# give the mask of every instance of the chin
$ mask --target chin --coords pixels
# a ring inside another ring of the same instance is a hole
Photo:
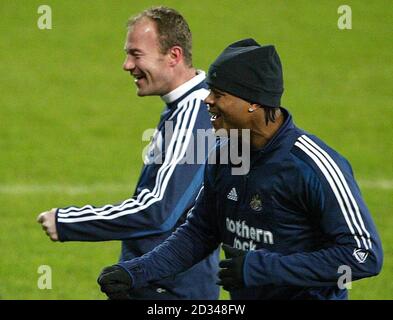
[[[150,95],[152,94],[147,91],[139,88],[137,90],[137,95],[141,97]]]
[[[158,96],[162,95],[161,93],[156,90],[148,90],[146,89],[144,90],[140,88],[138,88],[137,91],[137,95],[141,97],[148,96]]]

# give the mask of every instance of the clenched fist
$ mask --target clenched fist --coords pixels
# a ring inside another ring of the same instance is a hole
[[[49,211],[43,212],[39,214],[37,218],[37,222],[41,224],[43,229],[53,242],[54,241],[59,241],[56,227],[55,214],[57,209],[55,208],[54,208]]]

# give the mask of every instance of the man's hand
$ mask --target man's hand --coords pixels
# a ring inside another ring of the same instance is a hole
[[[114,300],[123,300],[130,299],[129,293],[132,288],[132,279],[130,275],[121,267],[115,265],[104,268],[98,278],[97,281],[101,288],[101,291],[107,295],[109,299]]]
[[[57,241],[59,240],[57,231],[56,227],[55,214],[57,209],[55,208],[54,208],[49,211],[43,212],[37,217],[37,222],[41,224],[43,229],[50,238],[53,241]]]
[[[236,289],[244,288],[243,268],[245,256],[248,252],[242,250],[231,247],[223,243],[222,248],[224,251],[226,259],[220,261],[219,265],[221,269],[218,274],[219,280],[217,283],[218,285],[222,285],[224,290],[230,291]]]

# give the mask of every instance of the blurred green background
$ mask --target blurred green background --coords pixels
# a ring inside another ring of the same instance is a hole
[[[262,44],[275,44],[283,62],[285,82],[283,105],[290,109],[298,126],[317,135],[349,159],[382,238],[385,255],[384,268],[379,276],[355,282],[350,292],[350,299],[393,299],[393,108],[392,90],[393,78],[393,35],[392,31],[393,13],[391,1],[286,1],[236,0],[146,1],[49,0],[43,1],[0,0],[0,151],[0,299],[104,299],[96,283],[97,276],[103,267],[118,261],[119,242],[91,243],[51,243],[35,221],[37,214],[53,207],[73,205],[116,203],[130,196],[142,165],[141,153],[146,143],[141,140],[142,131],[156,126],[163,105],[159,97],[137,98],[131,77],[122,71],[125,24],[128,17],[152,5],[162,4],[176,8],[186,17],[193,32],[194,46],[194,65],[205,70],[226,45],[241,38],[252,37]],[[41,30],[37,27],[38,7],[44,3],[52,8],[52,30]],[[339,30],[337,8],[344,3],[352,8],[352,30]],[[39,265],[49,265],[52,269],[52,290],[40,290],[37,286]]]

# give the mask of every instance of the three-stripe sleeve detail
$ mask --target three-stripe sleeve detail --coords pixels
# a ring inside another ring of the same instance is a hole
[[[338,203],[347,225],[357,244],[358,248],[362,248],[362,245],[367,250],[372,248],[372,244],[370,238],[370,234],[366,228],[357,203],[341,170],[329,154],[308,137],[306,135],[302,135],[295,143],[296,146],[307,154],[314,162],[321,171],[328,182]]]
[[[178,163],[181,161],[185,154],[191,138],[200,107],[201,101],[196,95],[191,95],[188,99],[179,104],[179,110],[176,117],[177,119],[171,140],[166,151],[165,160],[158,170],[153,190],[143,189],[136,198],[127,199],[117,206],[109,205],[99,208],[95,208],[89,205],[80,208],[72,207],[64,209],[60,209],[58,213],[58,222],[63,223],[72,223],[93,220],[111,220],[122,216],[139,212],[162,199],[171,177]]]

